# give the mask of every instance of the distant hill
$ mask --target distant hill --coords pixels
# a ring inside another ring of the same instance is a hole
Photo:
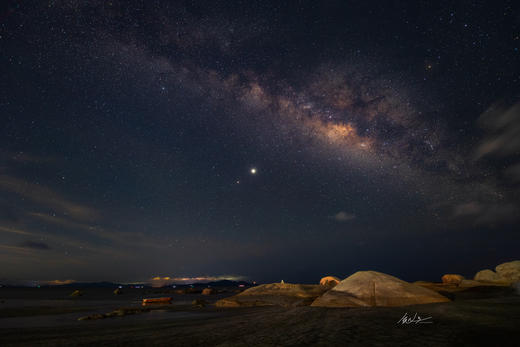
[[[63,288],[116,288],[120,286],[124,288],[127,288],[139,286],[143,286],[143,288],[154,288],[150,283],[124,283],[126,284],[103,281],[101,282],[75,282],[64,284],[43,284],[39,286],[42,288],[56,287]],[[214,281],[202,283],[185,284],[187,283],[177,284],[174,283],[164,286],[164,288],[174,286],[178,288],[191,287],[189,286],[198,287],[237,287],[241,285],[246,286],[251,286],[251,283],[244,281],[221,280],[219,281]],[[0,284],[0,286],[7,287],[37,287],[37,282],[29,284],[25,283],[10,284],[6,283]]]

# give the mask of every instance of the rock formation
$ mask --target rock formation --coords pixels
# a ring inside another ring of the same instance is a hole
[[[498,275],[502,278],[508,281],[513,282],[520,281],[520,260],[515,260],[517,261],[514,261],[503,263],[497,266],[496,266],[495,270]]]
[[[263,306],[276,305],[289,307],[298,306],[305,306],[310,304],[319,296],[329,289],[329,287],[317,285],[293,284],[285,283],[274,283],[270,284],[265,284],[250,288],[234,296],[216,301],[216,307],[234,307]]]
[[[327,276],[320,279],[320,285],[331,287],[333,287],[337,285],[340,281],[340,279],[336,277],[332,276]]]
[[[461,275],[457,274],[446,274],[442,276],[442,283],[447,284],[452,284],[459,285],[464,279],[465,278]]]
[[[332,307],[353,307],[376,306],[400,306],[441,302],[447,302],[449,299],[429,289],[403,281],[397,278],[383,273],[372,271],[359,271],[342,281],[332,289],[328,291],[314,301],[311,306]]]

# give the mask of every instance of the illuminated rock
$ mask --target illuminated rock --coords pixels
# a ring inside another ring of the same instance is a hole
[[[484,282],[497,282],[501,283],[508,282],[507,280],[498,274],[491,270],[487,269],[479,271],[474,277],[474,280]]]
[[[356,307],[379,306],[400,306],[444,302],[448,302],[450,300],[434,291],[415,284],[409,283],[392,276],[386,274],[373,271],[359,271],[342,281],[332,289],[328,291],[314,301],[311,306],[330,307]]]
[[[497,274],[501,277],[509,281],[513,282],[520,281],[520,260],[516,260],[516,261],[507,262],[499,265],[495,268]]]
[[[204,288],[202,291],[202,295],[209,295],[216,294],[216,290],[212,288]]]
[[[320,285],[331,287],[333,287],[337,285],[340,281],[340,279],[336,277],[332,276],[325,276],[327,277],[323,277],[320,281]]]
[[[78,297],[83,295],[83,292],[79,290],[77,290],[73,291],[70,295],[72,297]]]
[[[458,285],[465,279],[462,275],[454,274],[446,274],[442,276],[442,283],[447,284],[454,284]]]

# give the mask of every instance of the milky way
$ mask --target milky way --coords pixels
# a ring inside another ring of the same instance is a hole
[[[446,271],[468,272],[510,259],[518,245],[515,226],[520,215],[519,188],[519,84],[518,26],[511,3],[501,5],[481,4],[465,8],[431,4],[398,7],[364,3],[292,4],[262,2],[245,4],[101,2],[54,1],[34,7],[13,2],[2,14],[3,82],[0,103],[5,119],[0,146],[0,246],[6,253],[0,257],[11,268],[0,279],[27,281],[119,280],[123,281],[217,279],[277,280],[281,277],[310,283],[324,273],[345,276],[356,270],[368,268],[410,278]],[[441,250],[446,254],[442,261],[410,265],[410,259],[430,259]]]

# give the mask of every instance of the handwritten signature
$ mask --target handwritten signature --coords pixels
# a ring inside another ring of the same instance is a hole
[[[415,323],[413,324],[430,324],[434,322],[429,320],[433,318],[431,316],[429,317],[423,317],[419,316],[416,312],[413,316],[409,316],[407,312],[403,315],[403,317],[396,323],[402,325]]]

